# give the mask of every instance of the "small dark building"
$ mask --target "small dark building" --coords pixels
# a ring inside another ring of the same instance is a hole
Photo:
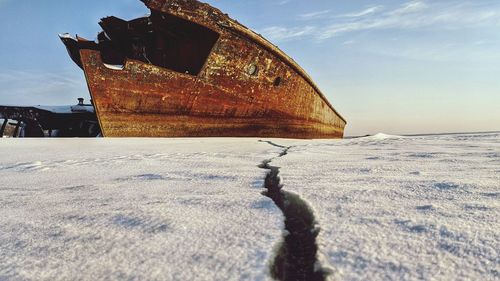
[[[33,106],[29,107],[15,106],[0,106],[0,137],[96,137],[100,135],[100,129],[93,105],[84,103],[84,99],[80,97],[78,104],[71,106]]]

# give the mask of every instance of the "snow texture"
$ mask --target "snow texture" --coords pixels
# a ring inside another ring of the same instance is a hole
[[[282,153],[282,148],[252,139],[0,139],[0,280],[256,280],[269,280],[268,267],[283,234],[283,215],[271,200],[261,195],[265,171],[256,166]],[[283,146],[293,146],[284,157],[273,159],[273,166],[280,166],[283,189],[297,194],[313,208],[321,230],[318,239],[321,263],[333,269],[332,280],[500,280],[500,262],[499,185],[500,181],[500,134],[482,134],[405,137],[380,135],[358,139],[305,141],[289,140],[271,140]]]
[[[313,207],[322,230],[319,237],[319,244],[325,261],[336,271],[333,279],[340,280],[500,280],[500,134],[481,134],[414,137],[402,137],[380,134],[370,137],[339,141],[284,142],[288,145],[295,145],[286,156],[275,160],[274,164],[281,167],[281,173],[285,190],[297,193]]]
[[[281,237],[282,216],[271,200],[260,194],[265,172],[256,166],[263,159],[274,156],[280,150],[254,140],[147,140],[73,139],[69,140],[51,139],[2,139],[0,145],[0,280],[267,280],[268,266],[275,245]]]

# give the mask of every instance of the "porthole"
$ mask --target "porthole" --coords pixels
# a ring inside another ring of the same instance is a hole
[[[282,78],[281,77],[277,77],[274,81],[274,83],[273,83],[275,87],[276,87],[280,86],[282,82]]]
[[[250,64],[248,67],[247,72],[248,74],[253,76],[257,75],[258,71],[258,69],[257,65],[253,64]]]

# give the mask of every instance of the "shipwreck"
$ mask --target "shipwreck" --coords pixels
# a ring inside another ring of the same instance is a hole
[[[150,11],[150,15],[128,21],[113,16],[104,18],[99,23],[102,28],[95,41],[65,34],[60,36],[71,58],[84,71],[101,133],[105,137],[269,137],[292,138],[343,138],[346,121],[335,109],[305,71],[293,60],[273,44],[212,6],[195,0],[141,0]]]

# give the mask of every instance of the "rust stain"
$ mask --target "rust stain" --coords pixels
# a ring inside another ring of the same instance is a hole
[[[266,40],[211,6],[194,0],[143,0],[151,10],[151,16],[128,22],[115,18],[106,18],[101,22],[104,32],[99,35],[99,44],[81,39],[62,38],[73,60],[83,68],[104,137],[272,137],[295,138],[342,138],[346,121],[339,115],[307,74],[292,59]],[[109,64],[118,64],[123,66],[110,68]]]

